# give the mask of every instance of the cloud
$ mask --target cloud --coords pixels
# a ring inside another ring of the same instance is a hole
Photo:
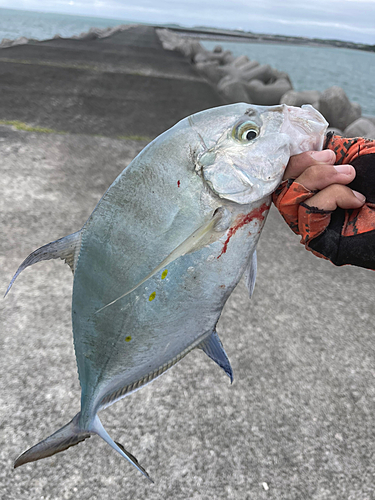
[[[372,34],[375,36],[375,27],[362,27],[345,24],[337,22],[333,22],[327,21],[328,22],[321,21],[301,20],[295,21],[279,19],[275,21],[281,24],[293,25],[304,26],[317,26],[326,28],[331,29],[336,29],[356,32]],[[348,0],[353,1],[355,0]]]
[[[71,14],[111,18],[128,21],[155,23],[177,23],[187,26],[203,25],[231,29],[241,28],[247,31],[299,36],[334,38],[375,44],[375,0],[310,0],[306,2],[297,2],[293,0],[264,0],[256,2],[245,0],[171,0],[0,0],[0,6],[11,8],[58,12],[63,12]]]

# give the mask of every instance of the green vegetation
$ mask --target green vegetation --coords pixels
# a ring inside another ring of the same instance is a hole
[[[32,60],[1,57],[1,61],[3,62],[20,64],[33,65],[49,66],[70,69],[79,69],[96,71],[100,70],[96,66],[85,64],[71,63],[67,63],[32,59]]]
[[[65,134],[68,132],[61,131],[57,131],[52,129],[35,126],[31,126],[23,122],[16,120],[0,120],[0,125],[9,125],[13,126],[18,130],[20,130],[32,132],[45,133]]]
[[[144,141],[151,141],[151,138],[150,138],[146,136],[135,135],[131,135],[125,136],[125,135],[123,136],[117,136],[117,139],[121,140],[125,140]]]

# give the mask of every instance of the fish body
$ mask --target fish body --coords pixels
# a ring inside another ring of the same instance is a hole
[[[285,106],[262,107],[241,103],[204,111],[186,118],[149,144],[118,177],[104,195],[81,230],[35,251],[21,265],[9,286],[24,268],[37,261],[59,257],[65,259],[74,271],[72,318],[75,351],[82,393],[81,410],[70,423],[20,456],[14,466],[58,453],[96,433],[148,477],[146,472],[124,448],[109,437],[98,418],[98,411],[158,377],[196,347],[201,348],[232,377],[231,367],[216,331],[216,325],[226,301],[244,273],[250,294],[254,286],[256,271],[256,247],[271,201],[271,194],[280,182],[290,155],[312,149],[321,150],[327,122],[312,106],[297,108]]]

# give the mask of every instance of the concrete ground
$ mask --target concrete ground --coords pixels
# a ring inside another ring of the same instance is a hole
[[[0,120],[18,120],[35,126],[73,133],[97,134],[114,137],[122,136],[140,136],[152,139],[175,124],[178,120],[194,112],[217,105],[223,102],[211,85],[201,78],[181,53],[164,50],[155,33],[154,29],[146,26],[138,26],[115,34],[109,38],[90,40],[59,39],[0,49],[0,89],[1,95]]]
[[[154,486],[96,436],[56,456],[12,470],[12,464],[17,455],[69,421],[79,410],[80,392],[72,342],[70,311],[72,273],[61,261],[46,261],[24,271],[5,300],[1,301],[0,426],[0,498],[5,500],[76,499],[225,500],[229,499],[264,500],[372,500],[375,496],[375,436],[373,417],[375,411],[374,272],[352,267],[337,268],[307,252],[273,208],[258,246],[258,280],[251,303],[242,281],[226,304],[218,329],[233,367],[235,380],[232,387],[224,373],[201,352],[193,352],[161,378],[102,412],[101,417],[109,433],[135,455],[155,481]],[[37,247],[80,228],[107,187],[148,141],[93,136],[89,124],[85,134],[49,134],[21,131],[2,124],[0,128],[0,289],[4,290],[21,260]],[[148,111],[138,103],[139,113],[145,121]],[[8,120],[6,104],[0,103],[1,115]],[[65,130],[55,116],[55,130]],[[161,113],[158,124],[167,125]],[[35,124],[46,127],[41,118]]]

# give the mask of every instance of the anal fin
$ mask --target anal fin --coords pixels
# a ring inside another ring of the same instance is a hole
[[[222,368],[229,377],[233,384],[233,373],[231,365],[228,357],[225,351],[221,341],[216,331],[212,331],[214,332],[200,344],[197,347],[201,349],[214,361]]]
[[[81,230],[67,236],[52,242],[39,248],[33,252],[22,262],[11,281],[4,296],[5,297],[10,290],[14,282],[20,273],[26,268],[36,263],[44,260],[57,259],[59,258],[65,261],[70,267],[74,273],[75,268],[81,244]]]

